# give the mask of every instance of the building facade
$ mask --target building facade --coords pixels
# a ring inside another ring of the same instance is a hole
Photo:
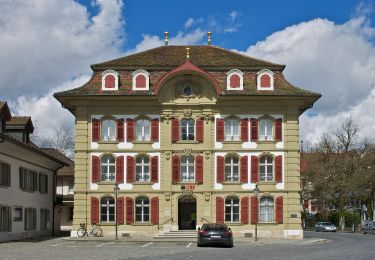
[[[30,117],[12,117],[6,102],[0,102],[0,116],[1,120],[0,145],[0,242],[51,235],[53,234],[54,206],[54,177],[57,171],[60,167],[64,166],[64,162],[57,159],[30,142],[29,136],[34,129]]]
[[[89,82],[78,88],[54,94],[56,98],[76,116],[75,191],[73,229],[71,236],[75,236],[81,222],[101,225],[105,235],[113,235],[117,208],[119,232],[133,236],[155,235],[171,230],[195,229],[207,222],[226,223],[239,237],[254,233],[256,223],[259,227],[259,236],[269,237],[302,238],[300,212],[299,136],[298,117],[319,98],[319,94],[297,88],[286,81],[282,73],[285,66],[249,57],[214,46],[165,46],[99,64],[92,65],[93,75]],[[253,191],[257,184],[261,194],[256,198]],[[117,201],[114,194],[115,182],[119,187]]]

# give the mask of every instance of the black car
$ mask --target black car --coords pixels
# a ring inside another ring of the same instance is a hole
[[[226,226],[228,225],[223,224],[207,223],[209,224],[205,224],[200,228],[198,228],[198,234],[197,245],[198,247],[206,245],[222,245],[230,247],[233,247],[233,235],[231,229]]]

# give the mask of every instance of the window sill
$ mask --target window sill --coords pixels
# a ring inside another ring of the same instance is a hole
[[[260,144],[271,144],[269,143],[273,144],[271,143],[275,144],[278,143],[274,140],[258,140],[257,143]]]
[[[116,141],[99,141],[96,143],[101,144],[117,144],[120,142]]]
[[[199,183],[190,181],[188,182],[179,182],[175,184],[177,185],[199,185],[197,184]]]
[[[151,185],[154,183],[147,181],[144,182],[140,181],[138,182],[134,182],[130,184],[137,185]]]
[[[240,226],[244,225],[240,222],[224,222],[225,224],[229,226],[229,225],[232,226]]]
[[[37,191],[35,190],[36,191],[31,190],[22,190],[23,192],[34,193]]]
[[[240,144],[243,142],[239,140],[224,140],[223,143],[226,144]]]
[[[136,144],[150,144],[154,143],[150,140],[146,140],[148,141],[134,141],[131,143]]]
[[[256,224],[261,225],[276,225],[279,223],[273,222],[259,222]]]
[[[101,222],[97,225],[102,226],[115,226],[116,223],[114,222]]]
[[[199,143],[199,141],[191,140],[179,140],[181,141],[177,141],[176,143],[181,144],[195,144]]]
[[[278,184],[274,181],[260,181],[259,180],[258,185],[275,185]]]
[[[102,181],[100,182],[96,182],[96,184],[101,185],[115,185],[116,182],[114,181]]]
[[[153,226],[153,224],[148,222],[144,223],[132,223],[131,226]]]
[[[239,185],[244,183],[237,181],[225,181],[223,182],[222,183],[222,184],[227,185]]]

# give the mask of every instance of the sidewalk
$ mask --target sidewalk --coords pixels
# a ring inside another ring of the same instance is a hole
[[[133,237],[127,238],[119,237],[117,241],[114,237],[65,237],[64,240],[71,241],[79,241],[83,242],[87,241],[88,242],[92,241],[109,242],[152,242],[156,243],[161,242],[196,242],[196,238],[178,238],[168,239],[162,238],[164,239],[158,239],[151,237]],[[306,244],[319,243],[326,242],[326,239],[314,238],[304,238],[300,240],[285,239],[265,238],[261,238],[260,237],[258,241],[254,241],[254,238],[234,237],[234,243],[238,242],[245,243],[247,242],[253,244]]]

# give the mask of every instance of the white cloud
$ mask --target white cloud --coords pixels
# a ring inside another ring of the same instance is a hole
[[[186,33],[179,31],[176,36],[170,37],[169,38],[169,45],[188,45],[201,44],[203,39],[206,34],[207,33],[198,28],[190,32]],[[142,41],[137,44],[134,49],[132,49],[126,52],[126,56],[130,54],[135,53],[164,45],[164,39],[162,39],[158,36],[154,35],[144,34],[143,37]]]
[[[230,11],[229,15],[232,21],[234,21],[239,15],[240,14],[239,11],[235,11],[235,10],[231,12]]]
[[[58,0],[32,0],[28,1],[17,0],[13,1],[1,1],[0,10],[1,14],[0,19],[0,69],[0,84],[2,93],[7,93],[7,99],[14,99],[20,93],[27,95],[42,95],[46,93],[54,86],[58,85],[67,80],[90,71],[90,64],[117,56],[123,41],[123,30],[124,22],[121,17],[122,1],[114,0],[95,0],[100,10],[95,16],[90,17],[87,8],[73,0],[62,1]]]
[[[375,31],[369,24],[367,19],[363,16],[355,17],[343,24],[337,24],[325,19],[316,19],[288,27],[281,31],[274,33],[262,41],[250,47],[245,51],[249,55],[287,65],[285,71],[286,78],[294,84],[303,88],[322,93],[322,97],[310,112],[318,116],[308,117],[309,111],[301,118],[301,130],[302,138],[311,142],[318,140],[321,134],[335,129],[340,126],[342,121],[351,115],[363,127],[361,132],[362,136],[372,136],[374,132],[374,127],[368,127],[368,122],[375,122],[375,114],[371,115],[371,101],[374,105],[375,69],[375,48],[372,41]]]
[[[186,30],[187,29],[191,27],[194,23],[194,19],[190,17],[191,18],[187,18],[189,19],[185,22],[184,26]]]
[[[54,92],[79,87],[89,79],[90,64],[118,56],[124,40],[123,28],[125,24],[121,16],[121,10],[123,5],[121,0],[97,0],[93,3],[98,6],[98,13],[90,18],[87,8],[73,0],[44,0],[20,1],[2,1],[0,7],[0,36],[2,40],[0,44],[0,87],[1,99],[9,102],[10,109],[14,115],[31,116],[39,135],[49,136],[53,134],[54,129],[66,125],[74,126],[74,117],[52,96]]]

